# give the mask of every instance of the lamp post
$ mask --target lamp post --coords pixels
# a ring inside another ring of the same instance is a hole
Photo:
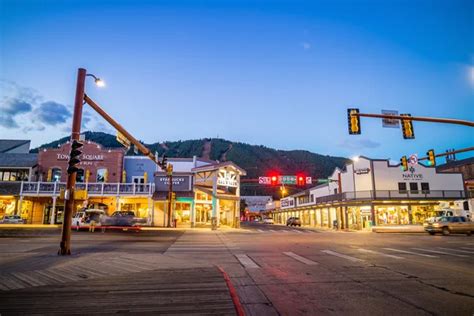
[[[77,172],[68,173],[66,185],[65,204],[65,208],[62,229],[60,247],[57,255],[70,255],[71,253],[70,245],[71,235],[71,230],[72,214],[74,206],[74,192]],[[84,100],[85,80],[86,76],[90,76],[94,78],[96,84],[102,87],[105,85],[102,80],[91,74],[87,74],[86,68],[79,68],[78,70],[75,99],[71,135],[71,145],[74,140],[79,142],[80,135],[82,115]]]

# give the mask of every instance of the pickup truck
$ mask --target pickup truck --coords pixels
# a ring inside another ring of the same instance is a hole
[[[443,235],[456,234],[464,234],[471,235],[474,230],[474,222],[472,222],[463,216],[444,216],[433,219],[435,220],[425,224],[427,225],[423,228],[431,235],[438,233],[442,233]]]

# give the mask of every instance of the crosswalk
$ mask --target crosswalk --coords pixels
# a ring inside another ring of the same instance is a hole
[[[248,230],[247,228],[246,232],[265,234],[310,234],[319,233],[316,231],[312,230],[308,230],[288,229],[262,229]]]

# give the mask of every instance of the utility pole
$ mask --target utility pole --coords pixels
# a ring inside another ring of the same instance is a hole
[[[68,173],[65,195],[65,208],[62,229],[60,247],[58,254],[61,255],[71,255],[71,250],[70,246],[71,242],[71,232],[72,216],[74,205],[74,191],[77,171]],[[84,96],[84,92],[86,73],[86,69],[79,68],[78,71],[75,100],[72,125],[71,138],[71,144],[75,141],[79,141],[80,135]]]
[[[169,184],[168,189],[168,216],[167,227],[171,227],[172,204],[173,188],[173,165],[169,163],[167,165],[167,172]]]

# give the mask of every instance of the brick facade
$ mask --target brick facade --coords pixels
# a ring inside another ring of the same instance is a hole
[[[121,182],[124,152],[122,149],[106,149],[96,143],[89,141],[85,141],[84,146],[80,149],[83,153],[80,157],[80,161],[79,168],[90,171],[89,182],[97,182],[97,170],[105,168],[108,172],[108,183],[114,183]],[[38,180],[46,181],[48,176],[48,170],[55,168],[61,168],[61,182],[66,182],[67,176],[67,171],[70,148],[70,143],[67,143],[58,148],[41,150],[38,155]]]

